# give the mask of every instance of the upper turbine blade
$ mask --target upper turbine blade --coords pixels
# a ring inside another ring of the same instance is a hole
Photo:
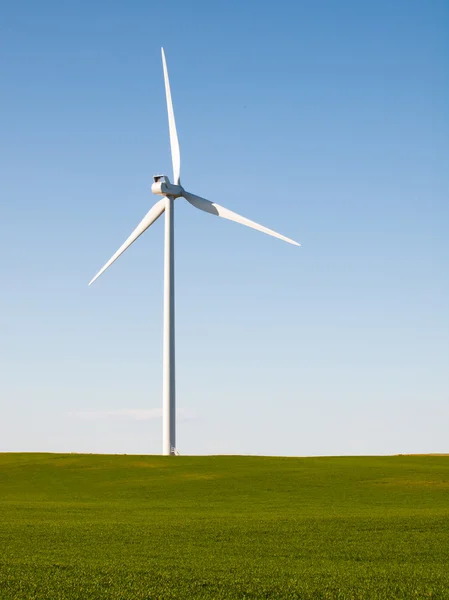
[[[174,114],[169,80],[165,56],[164,49],[161,47],[164,76],[166,95],[169,126],[170,142],[172,158],[174,184],[179,185],[180,183],[180,152]]]
[[[91,285],[114,261],[138,238],[146,229],[150,227],[165,210],[165,198],[162,198],[153,206],[143,219],[124,243],[89,283]]]
[[[256,223],[229,210],[219,205],[185,191],[184,190],[183,195],[192,205],[201,210],[244,225],[285,241],[294,245],[300,246],[300,244],[295,241],[280,234],[270,229]]]

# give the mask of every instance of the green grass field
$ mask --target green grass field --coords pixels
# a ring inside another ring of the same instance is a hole
[[[346,457],[342,458],[186,457],[29,454],[0,454],[0,599],[36,599],[244,599],[340,599],[449,598],[449,456]]]

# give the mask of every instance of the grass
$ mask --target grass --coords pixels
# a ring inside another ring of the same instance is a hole
[[[0,599],[96,600],[159,599],[362,599],[449,598],[449,456],[423,456],[315,458],[227,457],[177,457],[29,454],[0,454]]]

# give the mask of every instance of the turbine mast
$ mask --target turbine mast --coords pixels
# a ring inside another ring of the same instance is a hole
[[[162,451],[164,455],[174,455],[176,447],[175,366],[175,313],[174,264],[174,198],[170,196],[165,196],[165,236],[164,259],[164,317],[163,340],[163,446]]]

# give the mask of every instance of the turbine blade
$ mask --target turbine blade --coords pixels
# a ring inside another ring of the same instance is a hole
[[[219,205],[185,191],[184,191],[183,196],[194,206],[199,209],[214,215],[239,223],[285,241],[294,245],[301,246],[297,242],[278,233],[237,214]]]
[[[161,47],[164,76],[167,105],[169,125],[170,142],[172,158],[174,184],[179,185],[180,183],[180,152],[174,114],[171,93],[169,80],[165,56],[164,49]]]
[[[143,233],[152,225],[165,210],[165,198],[162,198],[153,206],[124,243],[89,283],[89,287],[124,251]]]

